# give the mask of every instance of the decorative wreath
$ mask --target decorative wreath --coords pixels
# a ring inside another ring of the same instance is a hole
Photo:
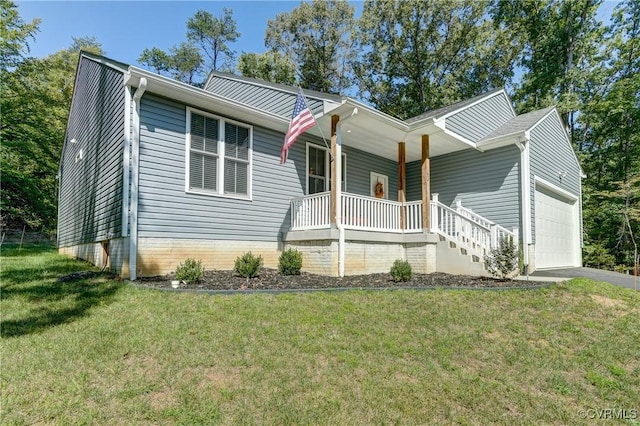
[[[383,183],[379,181],[377,181],[375,188],[375,196],[378,198],[383,198],[384,196],[384,190]]]

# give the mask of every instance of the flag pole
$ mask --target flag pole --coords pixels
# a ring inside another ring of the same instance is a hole
[[[334,160],[333,155],[322,130],[322,126],[318,123],[318,128],[323,141],[326,147],[327,148],[332,161]],[[298,84],[299,89],[303,96],[306,105],[309,107],[308,105],[307,98],[301,86],[299,85]],[[315,115],[314,118],[315,120]]]

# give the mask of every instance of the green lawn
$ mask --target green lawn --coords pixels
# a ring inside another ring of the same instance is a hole
[[[640,293],[584,279],[537,290],[489,291],[360,291],[306,294],[209,296],[142,289],[102,276],[71,282],[58,282],[56,278],[90,266],[39,248],[16,250],[3,247],[1,281],[1,419],[2,424],[327,424],[585,424],[593,421],[582,417],[624,417],[621,423],[640,425]]]

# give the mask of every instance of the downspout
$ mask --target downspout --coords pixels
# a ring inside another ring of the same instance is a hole
[[[342,221],[341,215],[342,209],[341,191],[342,173],[342,155],[341,148],[342,144],[341,129],[343,122],[357,115],[358,109],[354,108],[350,116],[344,119],[339,120],[336,127],[336,178],[336,226],[339,232],[338,259],[339,277],[344,277],[345,263],[345,230]]]
[[[130,205],[130,235],[129,260],[130,280],[135,280],[137,277],[137,255],[138,221],[138,197],[139,175],[140,126],[140,101],[147,87],[147,79],[142,77],[133,97],[134,108],[133,109],[133,125],[131,143],[131,189],[130,194],[131,198]]]
[[[530,199],[531,195],[530,188],[530,161],[529,144],[530,140],[528,132],[526,132],[523,139],[518,138],[516,145],[520,151],[520,169],[521,191],[521,206],[522,228],[522,239],[523,261],[526,274],[529,275],[529,247],[531,243],[531,206]]]

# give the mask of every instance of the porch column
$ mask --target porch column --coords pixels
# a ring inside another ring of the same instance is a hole
[[[406,150],[405,152],[406,147],[405,142],[399,142],[398,145],[398,202],[402,203],[400,210],[400,227],[402,230],[406,229],[406,209],[404,205],[406,201]]]
[[[422,207],[422,223],[423,231],[430,231],[431,226],[430,203],[431,194],[430,183],[430,167],[429,144],[429,135],[427,134],[422,135],[422,145],[421,168]]]
[[[338,202],[337,198],[338,194],[337,188],[338,183],[336,178],[338,170],[336,161],[337,155],[337,127],[339,120],[339,115],[331,115],[331,155],[330,164],[331,162],[330,171],[330,224],[336,225],[337,206]]]

